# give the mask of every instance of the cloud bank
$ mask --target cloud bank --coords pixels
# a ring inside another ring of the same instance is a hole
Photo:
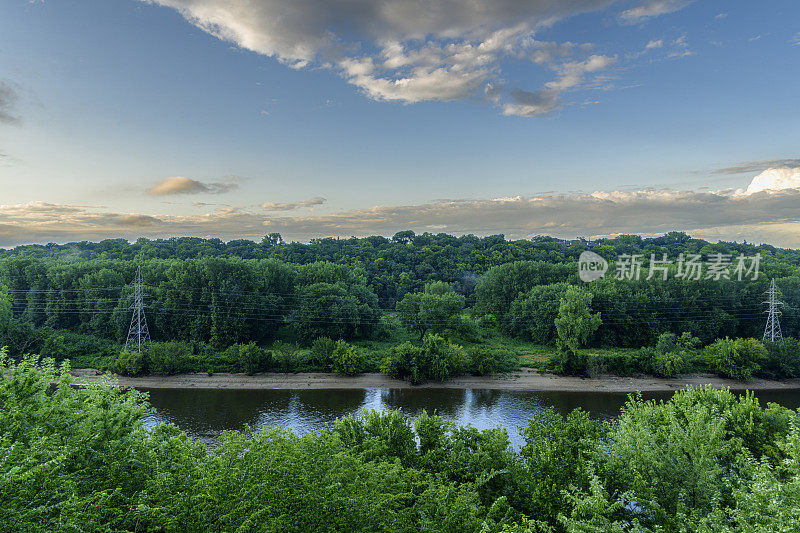
[[[537,31],[573,16],[603,10],[614,4],[614,0],[405,0],[214,0],[142,0],[177,10],[186,20],[210,34],[248,50],[276,59],[293,68],[321,68],[333,71],[374,100],[412,103],[431,100],[444,101],[479,99],[498,106],[505,115],[538,116],[560,108],[564,93],[586,85],[590,77],[614,64],[614,57],[595,53],[590,43],[552,42],[536,40]],[[553,80],[538,88],[522,88],[509,85],[503,68],[507,62],[526,62],[546,68],[556,74]],[[674,0],[644,0],[619,15],[624,22],[638,21],[680,9],[689,2]]]
[[[711,239],[742,240],[770,243],[781,246],[800,247],[800,167],[780,172],[770,172],[754,179],[749,190],[701,191],[658,190],[610,191],[561,195],[556,194],[479,200],[439,201],[418,205],[378,206],[323,215],[273,216],[236,207],[225,207],[201,215],[183,216],[161,214],[117,213],[96,208],[35,202],[13,205],[0,205],[0,247],[32,242],[58,242],[115,237],[217,236],[224,239],[243,238],[257,239],[269,232],[281,232],[286,239],[303,241],[330,236],[390,235],[402,229],[460,234],[472,233],[482,235],[502,233],[511,238],[526,238],[541,234],[563,237],[616,235],[621,233],[658,234],[676,230]]]
[[[227,182],[218,182],[206,183],[182,176],[175,176],[165,178],[156,185],[146,190],[147,194],[155,196],[161,196],[183,194],[195,194],[200,193],[221,194],[237,188],[238,184]]]

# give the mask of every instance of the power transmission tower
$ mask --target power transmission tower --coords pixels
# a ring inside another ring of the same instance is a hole
[[[147,324],[144,312],[144,299],[145,295],[143,291],[145,284],[142,275],[140,266],[139,265],[135,279],[130,283],[134,288],[134,293],[130,297],[134,300],[130,307],[133,312],[125,347],[125,351],[132,352],[136,351],[140,353],[149,349],[151,345],[151,341]]]
[[[765,293],[768,296],[768,300],[762,303],[768,304],[769,308],[765,311],[768,315],[763,339],[775,342],[778,341],[782,343],[783,339],[779,319],[783,312],[778,308],[784,304],[777,299],[783,294],[776,288],[774,277],[771,282],[770,287]]]

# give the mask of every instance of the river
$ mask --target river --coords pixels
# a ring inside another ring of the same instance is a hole
[[[425,410],[437,413],[462,425],[470,424],[479,429],[506,427],[512,444],[518,446],[524,442],[519,433],[534,412],[550,407],[564,414],[579,406],[596,418],[614,418],[626,400],[627,394],[610,393],[507,391],[503,390],[421,388],[416,389],[259,390],[203,389],[141,389],[149,393],[154,412],[146,418],[146,425],[152,426],[161,422],[172,422],[191,437],[212,447],[217,444],[219,434],[225,430],[243,430],[247,426],[255,430],[268,426],[281,426],[300,434],[320,429],[340,417],[358,412],[363,408],[385,411],[400,408],[413,417]],[[775,402],[793,409],[800,407],[800,390],[757,391],[761,403]],[[644,393],[643,398],[668,399],[672,393]]]

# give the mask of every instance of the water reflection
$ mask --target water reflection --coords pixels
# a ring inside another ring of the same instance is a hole
[[[628,397],[624,394],[606,393],[506,391],[476,389],[472,390],[423,388],[416,389],[274,390],[148,389],[155,412],[145,420],[148,426],[171,421],[192,437],[213,446],[222,430],[242,430],[248,426],[256,430],[269,426],[281,426],[300,434],[319,429],[343,416],[357,412],[364,408],[385,411],[399,408],[415,418],[424,410],[437,413],[462,425],[470,424],[479,429],[502,427],[507,429],[511,443],[518,447],[523,441],[519,433],[534,413],[549,406],[564,414],[581,407],[596,418],[615,417]],[[800,406],[800,391],[762,391],[757,394],[762,403],[775,402],[794,409]],[[669,399],[671,392],[642,394],[644,399]]]

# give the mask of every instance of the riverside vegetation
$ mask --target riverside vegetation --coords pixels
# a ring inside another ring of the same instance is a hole
[[[619,254],[643,254],[645,262],[641,280],[606,278],[585,285],[577,279],[577,258],[586,245],[566,246],[548,236],[510,242],[501,235],[486,237],[421,234],[405,231],[388,238],[319,239],[307,244],[283,242],[278,234],[267,235],[262,242],[188,238],[24,246],[0,251],[0,342],[15,359],[32,352],[77,366],[110,369],[123,374],[196,372],[329,371],[344,374],[380,371],[418,383],[464,373],[483,375],[509,371],[523,365],[592,376],[608,372],[624,375],[641,373],[667,377],[704,370],[735,379],[800,377],[800,345],[792,337],[779,344],[759,342],[763,327],[763,292],[774,277],[786,303],[782,324],[788,338],[800,328],[800,252],[763,245],[706,242],[677,232],[654,238],[627,236],[600,240],[593,250],[612,262]],[[761,274],[758,280],[646,279],[649,255],[676,257],[680,254],[762,255]],[[148,283],[147,318],[155,342],[146,356],[121,351],[130,318],[128,283],[139,265]]]
[[[30,356],[16,363],[0,352],[0,529],[7,531],[418,531],[481,532],[763,532],[795,530],[800,516],[800,414],[772,403],[764,407],[750,394],[738,396],[723,390],[689,388],[660,403],[631,396],[615,420],[598,422],[579,409],[564,416],[547,409],[536,414],[521,431],[525,442],[518,450],[510,446],[506,430],[459,427],[435,414],[424,413],[413,421],[399,411],[382,414],[371,410],[343,418],[320,431],[300,436],[280,428],[222,434],[220,446],[211,452],[166,423],[146,430],[142,420],[148,409],[146,394],[102,383],[80,387],[66,367]]]

